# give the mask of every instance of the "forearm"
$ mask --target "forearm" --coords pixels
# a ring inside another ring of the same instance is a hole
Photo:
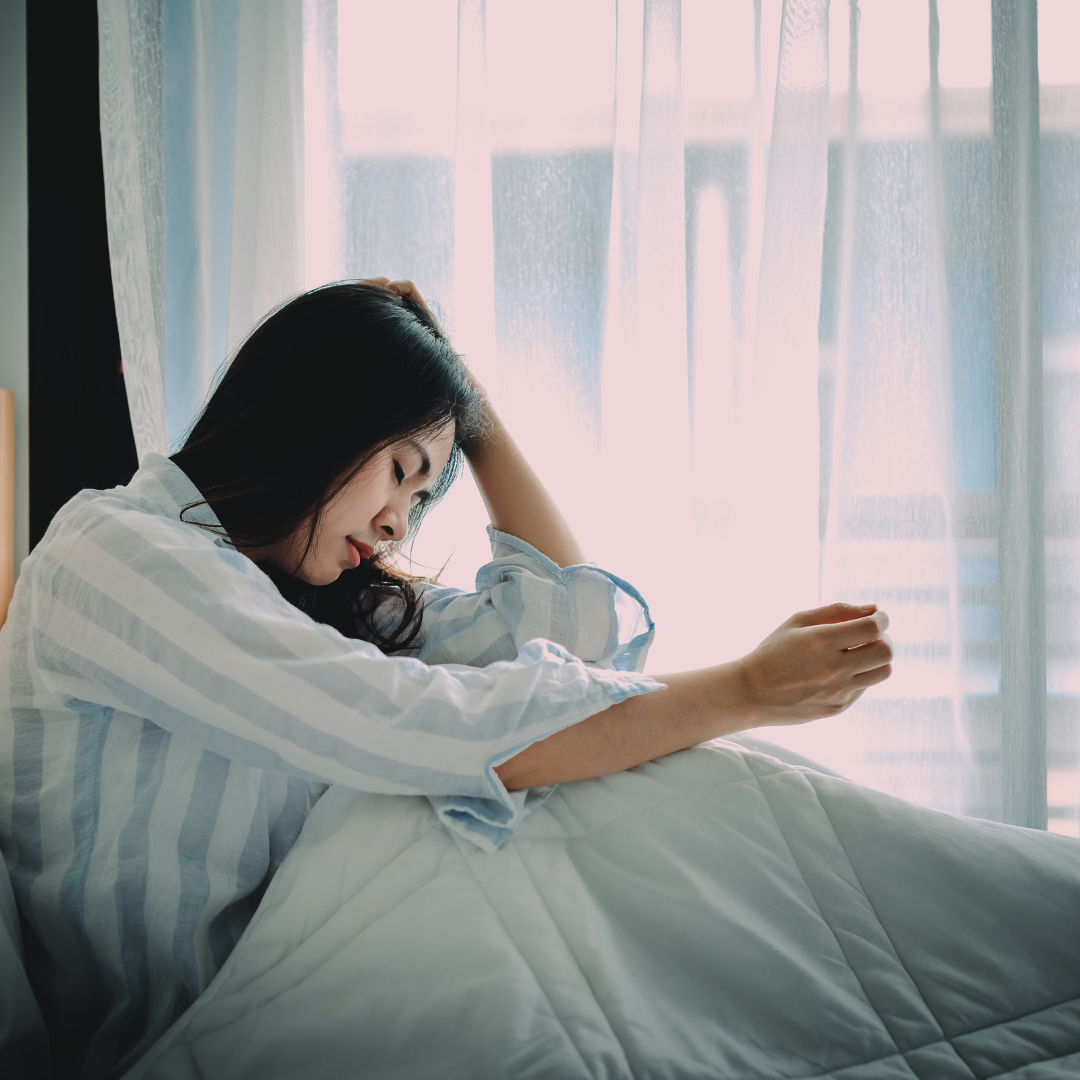
[[[491,406],[487,410],[493,426],[491,437],[480,445],[467,448],[466,454],[493,527],[526,541],[562,568],[586,562],[584,553],[561,512]]]
[[[889,617],[871,604],[860,608],[838,603],[795,614],[741,660],[698,670],[656,677],[666,688],[629,698],[528,747],[495,769],[509,791],[599,776],[621,771],[687,747],[752,727],[802,723],[844,711],[868,689],[891,675],[892,644],[885,632]]]
[[[747,695],[740,663],[729,663],[706,669],[656,676],[666,689],[632,697],[529,746],[495,770],[510,791],[612,774],[685,748],[753,726],[756,714]]]

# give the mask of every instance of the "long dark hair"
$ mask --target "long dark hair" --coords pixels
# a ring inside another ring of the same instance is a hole
[[[380,451],[402,439],[431,436],[452,422],[456,438],[449,462],[432,487],[430,496],[409,511],[408,535],[413,536],[425,512],[444,495],[462,468],[462,445],[485,435],[489,427],[481,394],[468,379],[463,363],[428,310],[376,285],[337,282],[299,295],[265,316],[239,348],[173,461],[191,478],[232,542],[243,548],[265,548],[307,528],[306,558],[325,505]],[[396,569],[392,559],[401,541],[388,545],[328,586],[314,587],[267,564],[262,565],[285,597],[317,620],[329,623],[345,634],[371,641],[386,653],[411,646],[421,626],[414,582],[421,580]]]

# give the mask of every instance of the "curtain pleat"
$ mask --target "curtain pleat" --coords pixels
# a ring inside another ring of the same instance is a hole
[[[168,452],[164,399],[164,270],[163,79],[162,0],[99,0],[99,98],[110,261],[126,388],[137,453],[140,459],[149,452]]]
[[[239,343],[257,320],[271,308],[304,287],[304,137],[302,47],[303,18],[300,0],[240,0],[232,220],[232,243],[229,284],[228,339],[231,347]]]
[[[818,597],[819,551],[819,415],[809,404],[816,401],[819,363],[818,326],[828,170],[828,0],[787,0],[784,6],[768,167],[748,404],[738,468],[744,481],[741,536],[753,546],[747,554],[772,571],[757,578],[752,595],[745,600],[761,638],[798,608],[816,607]]]
[[[940,234],[935,203],[931,113],[926,107],[904,140],[882,140],[863,130],[858,60],[860,20],[857,14],[849,23],[851,70],[844,149],[838,309],[830,475],[822,565],[822,597],[877,602],[888,611],[897,654],[890,682],[868,693],[840,722],[829,721],[821,735],[832,738],[845,772],[875,786],[902,787],[909,797],[958,812],[964,810],[969,758],[962,714],[956,611],[956,553],[951,527],[952,463],[944,385],[946,325],[939,278]],[[910,59],[929,66],[929,48]]]
[[[229,274],[231,261],[233,172],[236,135],[237,56],[239,28],[239,0],[164,0],[164,184],[165,414],[171,449],[177,449],[204,402],[205,394],[228,349]]]
[[[994,237],[994,347],[996,411],[997,521],[999,584],[1000,696],[1003,820],[1030,827],[1046,827],[1046,667],[1042,333],[1038,42],[1035,5],[991,0],[993,45],[992,148]]]
[[[490,129],[487,86],[486,0],[457,0],[457,97],[455,135],[453,224],[453,307],[455,343],[480,379],[498,399],[502,389],[496,365],[494,290],[494,253]]]

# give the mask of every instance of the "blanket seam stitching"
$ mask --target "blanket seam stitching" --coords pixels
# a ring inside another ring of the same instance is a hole
[[[601,832],[610,826],[624,821],[637,815],[681,802],[706,792],[740,783],[752,782],[756,785],[759,778],[751,772],[747,775],[722,781],[709,783],[674,795],[643,807],[636,808],[604,821],[601,825],[583,832],[555,837],[546,837],[512,836],[513,841],[541,844],[546,843],[571,843],[587,839]],[[784,767],[762,774],[766,776],[775,775],[788,771]],[[636,766],[623,772],[631,773],[643,766]],[[558,786],[566,786],[565,782]]]
[[[553,1017],[563,1031],[569,1043],[573,1048],[586,1074],[592,1075],[580,1047],[572,1036],[533,967],[525,957],[488,893],[487,889],[475,873],[468,859],[461,850],[460,845],[465,840],[453,833],[454,841],[458,846],[457,855],[471,878],[480,890],[485,901],[499,923],[508,940],[513,946],[515,952],[527,969],[535,984],[549,1006]],[[602,1009],[601,1014],[608,1020]]]
[[[849,969],[856,980],[867,1004],[873,1011],[894,1048],[896,1055],[903,1059],[905,1066],[916,1076],[910,1064],[906,1059],[906,1051],[901,1051],[892,1032],[886,1024],[880,1012],[872,1001],[862,978],[849,958],[848,953],[841,941],[835,928],[832,923],[825,915],[818,897],[813,887],[808,880],[801,866],[792,849],[786,833],[777,817],[771,801],[759,782],[758,788],[765,801],[773,821],[788,851],[792,861],[812,899],[819,916],[833,938],[838,948],[844,957]],[[850,858],[840,842],[831,821],[824,809],[813,785],[804,779],[805,783],[809,786],[817,803],[824,813],[835,838],[838,846],[844,854],[845,859],[850,867]],[[936,1026],[941,1032],[941,1026],[937,1019],[929,1009],[919,991],[919,996]],[[869,898],[865,896],[865,891],[857,875],[854,875],[860,891],[869,905]],[[903,963],[896,957],[901,967],[910,980],[910,975]],[[881,1060],[892,1055],[883,1055],[875,1060]],[[875,910],[874,914],[880,926],[880,921]],[[963,1062],[966,1067],[971,1071],[967,1063]],[[940,1035],[945,1038],[943,1030]],[[869,1064],[867,1062],[852,1064]],[[933,1043],[928,1043],[924,1045],[933,1045]],[[976,1079],[972,1073],[972,1080]],[[893,946],[890,939],[889,944]],[[755,775],[755,780],[759,779]],[[895,955],[895,946],[893,950]],[[852,874],[854,870],[852,866]]]
[[[897,1050],[895,1052],[821,1072],[793,1077],[776,1077],[771,1080],[831,1080],[839,1074],[898,1058],[910,1067],[905,1058],[905,1052]],[[1080,1056],[1079,1051],[1070,1051],[1065,1054],[1060,1054],[1038,1061],[1026,1062],[1009,1071],[996,1073],[980,1078],[980,1080],[1006,1080],[1011,1075],[1032,1065],[1048,1064],[1068,1058]],[[925,1044],[917,1049],[923,1049],[943,1043],[948,1040],[944,1037],[940,1040]]]
[[[941,1034],[941,1040],[947,1043],[953,1051],[959,1061],[968,1070],[973,1080],[978,1080],[977,1075],[971,1065],[953,1042],[954,1037],[947,1034],[940,1019],[929,1005],[923,992],[897,950],[896,946],[869,896],[845,846],[841,840],[830,815],[821,800],[815,787],[807,778],[803,780],[811,790],[817,803],[825,817],[841,851],[862,894],[875,918],[897,961],[930,1017],[938,1028]],[[912,1053],[922,1049],[926,1046],[936,1045],[934,1043],[928,1043],[901,1053]],[[884,1026],[884,1019],[878,1014]],[[808,889],[812,887],[806,882]],[[803,872],[800,866],[800,875]]]
[[[273,879],[257,906],[256,911],[231,951],[209,984],[177,1019],[165,1029],[148,1049],[146,1055],[157,1046],[159,1041],[166,1036],[181,1019],[185,1021],[183,1027],[177,1028],[172,1038],[155,1058],[153,1064],[159,1059],[162,1053],[179,1044],[186,1048],[193,1063],[197,1066],[193,1049],[197,1040],[202,1037],[205,1033],[192,1036],[192,1021],[208,1007],[216,1002],[227,980],[222,980],[219,984],[218,979],[237,951],[241,940],[247,936],[260,914],[265,918],[263,902],[279,875],[275,874]],[[437,818],[416,839],[420,839],[442,826]],[[259,974],[256,978],[261,979],[284,962],[284,957],[273,962],[269,968]],[[273,994],[261,1004],[265,1005],[276,1000],[295,986]],[[403,852],[399,852],[392,860],[380,869],[380,874],[386,870],[388,866],[399,858]],[[310,935],[299,944],[305,944],[314,935]],[[297,950],[290,948],[289,955]],[[204,1076],[200,1069],[200,1080]],[[212,988],[214,994],[208,994]],[[376,922],[384,916],[380,915]],[[220,1027],[213,1030],[220,1031]]]
[[[1026,1069],[1032,1065],[1037,1065],[1052,1064],[1055,1062],[1066,1062],[1070,1058],[1080,1058],[1080,1051],[1071,1051],[1066,1054],[1062,1054],[1036,1062],[1026,1062],[1006,1072],[1001,1072],[995,1073],[985,1078],[985,1080],[1008,1080],[1008,1077],[1015,1076],[1022,1070]]]
[[[1080,1003],[1080,996],[1064,999],[1041,1008],[1035,1009],[1029,1011],[992,1024],[977,1028],[973,1028],[951,1037],[958,1039],[1008,1025],[1027,1018],[1037,1016],[1042,1013],[1047,1013],[1069,1004]],[[1077,1050],[1069,1053],[1080,1053],[1080,1044],[1078,1044]]]
[[[1035,1016],[1042,1012],[1047,1012],[1080,999],[1070,998],[992,1024],[970,1029],[964,1032],[949,1035],[944,1032],[944,1026],[930,1007],[916,981],[897,951],[896,947],[869,897],[857,872],[836,830],[828,811],[818,796],[813,784],[806,781],[814,792],[815,798],[829,822],[830,827],[833,831],[857,882],[864,896],[888,941],[898,961],[932,1017],[942,1032],[943,1037],[953,1049],[957,1056],[975,1077],[975,1071],[955,1044],[955,1040],[984,1031],[1010,1024],[1029,1016]],[[991,1076],[983,1080],[992,1080]],[[996,1076],[1006,1074],[992,1074]],[[1033,1062],[1025,1064],[1037,1064]],[[1054,1059],[1043,1059],[1047,1061]]]
[[[593,1000],[604,1019],[611,1033],[613,1039],[620,1048],[632,1078],[636,1080],[636,1075],[630,1063],[630,1056],[621,1040],[616,1033],[612,1021],[607,1012],[601,1004],[591,981],[586,975],[575,953],[566,937],[560,930],[559,934],[582,979],[588,987]],[[527,865],[515,849],[514,854],[525,875],[533,886],[536,895],[553,925],[559,926]]]

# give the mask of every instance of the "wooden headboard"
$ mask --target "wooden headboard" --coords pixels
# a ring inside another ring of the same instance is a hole
[[[5,622],[14,587],[15,487],[15,397],[10,390],[0,388],[0,627]]]

